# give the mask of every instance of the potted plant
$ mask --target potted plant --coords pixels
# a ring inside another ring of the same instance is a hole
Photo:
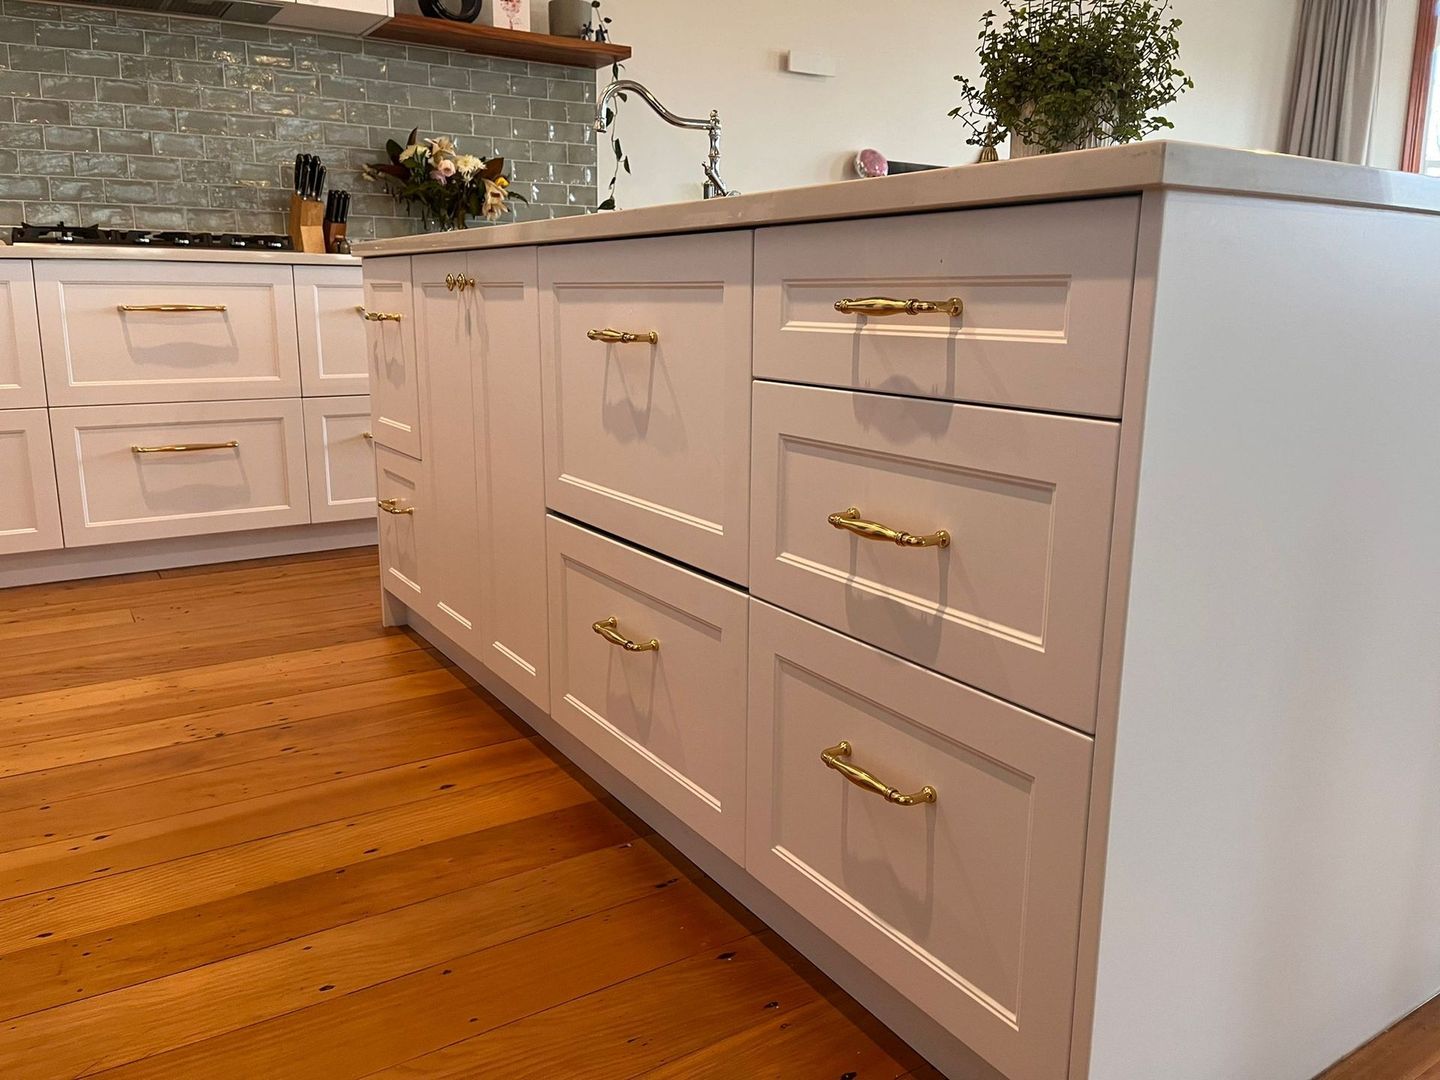
[[[510,198],[528,201],[511,187],[504,173],[504,158],[487,159],[460,153],[456,143],[448,137],[420,140],[416,128],[410,134],[404,148],[396,140],[388,140],[386,148],[389,161],[366,166],[363,172],[367,178],[385,183],[396,200],[408,210],[419,210],[423,228],[457,229],[467,227],[468,219],[478,217],[493,221],[510,208]]]
[[[964,103],[950,112],[971,127],[970,145],[992,147],[1009,134],[1012,158],[1132,141],[1174,124],[1158,113],[1194,84],[1178,66],[1180,20],[1170,17],[1170,0],[1000,0],[1005,16],[1002,22],[995,11],[985,12],[978,41],[982,83],[957,74]]]

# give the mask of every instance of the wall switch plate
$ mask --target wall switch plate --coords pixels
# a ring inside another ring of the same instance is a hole
[[[826,51],[811,49],[797,49],[787,52],[785,62],[785,71],[797,74],[822,77],[833,77],[837,75],[838,69],[833,55]]]

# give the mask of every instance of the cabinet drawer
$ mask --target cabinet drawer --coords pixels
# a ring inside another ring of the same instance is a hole
[[[376,510],[375,463],[370,430],[370,402],[368,396],[305,399],[303,406],[311,521],[324,522],[374,518]]]
[[[746,865],[749,872],[841,946],[1014,1080],[1052,1080],[1067,1073],[1092,745],[1089,738],[758,601],[752,601],[749,738],[749,790]],[[836,764],[866,771],[891,790],[909,796],[932,787],[935,801],[901,805],[848,780],[821,760],[827,750]]]
[[[48,415],[45,409],[0,410],[0,555],[55,549],[63,546]]]
[[[1138,227],[1138,198],[1112,199],[760,229],[755,238],[755,374],[761,378],[1114,417],[1120,416]],[[873,297],[963,301],[963,313],[953,318],[943,313],[882,317],[840,313],[836,301]]]
[[[407,256],[365,260],[363,268],[366,354],[372,404],[373,432],[376,442],[417,459],[422,457],[421,408],[411,280],[411,261]]]
[[[739,862],[743,861],[747,600],[741,592],[552,516],[548,519],[550,564],[552,707],[555,720],[701,836]],[[610,620],[611,633],[640,644],[657,641],[654,651],[630,651],[596,631]]]
[[[44,379],[32,267],[30,260],[0,260],[0,410],[44,407],[47,401]]]
[[[754,518],[751,581],[753,594],[1081,729],[1093,731],[1119,431],[1117,423],[842,391],[759,382],[755,383]],[[857,518],[920,536],[948,532],[949,546],[909,547],[867,538],[830,522],[853,509]]]
[[[421,531],[427,527],[426,516],[430,508],[426,496],[427,487],[421,463],[383,446],[375,446],[377,510],[382,586],[414,609],[421,609],[425,557],[419,543]]]
[[[235,264],[79,262],[56,260],[35,265],[38,308],[50,405],[69,405],[276,398],[299,395],[299,376],[292,268]]]
[[[366,358],[365,323],[359,310],[365,302],[360,267],[329,267],[295,266],[294,280],[302,392],[307,396],[361,395],[370,392]]]
[[[303,422],[299,400],[64,408],[50,410],[66,545],[71,547],[126,541],[155,539],[303,524],[309,521]]]
[[[547,496],[550,507],[730,580],[745,582],[747,553],[751,279],[750,232],[599,243],[540,249],[542,370],[544,377]],[[657,341],[616,344],[588,339],[588,331],[606,328],[645,335],[654,332]]]

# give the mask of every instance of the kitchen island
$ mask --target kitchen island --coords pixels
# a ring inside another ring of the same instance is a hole
[[[1304,1080],[1440,990],[1440,664],[1440,468],[1432,418],[1440,390],[1440,181],[1277,156],[1160,142],[873,180],[363,244],[386,621],[412,624],[951,1075],[1037,1080]]]

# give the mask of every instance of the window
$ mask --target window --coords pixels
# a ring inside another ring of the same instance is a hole
[[[1437,25],[1440,21],[1440,0],[1421,0],[1409,100],[1402,167],[1409,171],[1440,177],[1440,42],[1437,38]]]

